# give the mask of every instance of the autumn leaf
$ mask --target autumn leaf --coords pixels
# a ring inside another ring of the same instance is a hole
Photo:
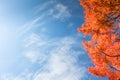
[[[84,39],[83,44],[83,45],[88,53],[88,54],[92,61],[94,65],[95,66],[89,67],[88,71],[94,75],[100,77],[98,76],[104,77],[108,76],[109,78],[109,80],[120,80],[120,0],[80,0],[80,3],[84,9],[85,19],[84,23],[83,23],[81,28],[78,28],[78,32],[82,32],[85,36],[91,36],[91,40],[85,41]]]

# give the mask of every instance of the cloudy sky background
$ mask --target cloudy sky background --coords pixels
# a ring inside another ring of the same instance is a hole
[[[92,65],[90,60],[81,43],[82,40],[85,39],[83,35],[82,34],[77,32],[77,28],[80,27],[84,20],[83,8],[79,5],[79,1],[77,0],[15,0],[0,0],[0,80],[107,80],[107,78],[104,79],[99,77],[97,78],[88,73],[87,70],[88,66]]]

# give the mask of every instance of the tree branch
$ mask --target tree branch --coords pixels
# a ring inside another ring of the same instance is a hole
[[[120,73],[120,69],[118,69],[115,67],[111,65],[108,65],[108,66],[116,71],[119,71]]]
[[[120,55],[116,55],[112,56],[107,54],[104,52],[103,53],[104,55],[110,57],[117,57],[117,61],[118,59],[119,56],[120,58]],[[109,67],[115,70],[115,71],[119,71],[120,73],[120,69],[119,69],[115,67],[110,64]]]
[[[120,57],[120,55],[109,55],[104,52],[101,52],[104,54],[109,57]]]

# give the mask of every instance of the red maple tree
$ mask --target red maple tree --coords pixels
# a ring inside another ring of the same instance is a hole
[[[89,36],[91,36],[91,39],[86,41],[84,39],[83,44],[84,46],[88,53],[88,54],[92,61],[94,65],[94,66],[88,68],[89,72],[96,76],[106,77],[107,75],[109,78],[109,80],[120,80],[120,0],[80,0],[80,4],[82,5],[84,9],[85,19],[84,23],[83,23],[81,28],[78,28],[78,32],[82,32],[86,37]]]

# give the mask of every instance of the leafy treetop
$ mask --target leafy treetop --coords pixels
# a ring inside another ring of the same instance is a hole
[[[85,36],[91,36],[91,39],[87,41],[86,42],[84,39],[83,44],[85,48],[88,52],[89,57],[91,58],[94,65],[94,66],[88,68],[89,72],[96,76],[106,77],[107,75],[109,78],[109,80],[120,80],[120,0],[80,0],[80,4],[82,5],[84,9],[85,19],[84,23],[83,23],[81,28],[78,29],[78,32],[82,32]]]

